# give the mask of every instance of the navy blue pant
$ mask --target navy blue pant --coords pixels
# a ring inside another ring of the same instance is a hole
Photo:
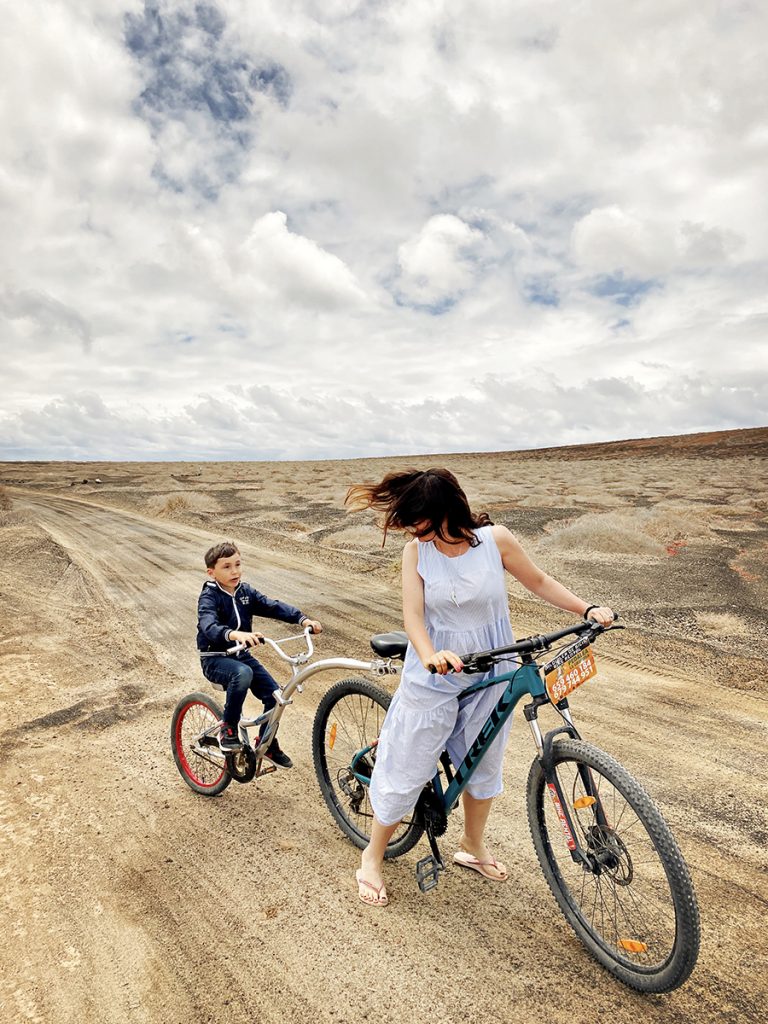
[[[224,721],[236,729],[240,720],[245,697],[249,689],[262,702],[265,712],[270,711],[275,705],[274,691],[280,687],[270,674],[251,654],[246,652],[238,656],[221,656],[201,658],[202,672],[209,681],[225,686],[226,698],[223,716]]]

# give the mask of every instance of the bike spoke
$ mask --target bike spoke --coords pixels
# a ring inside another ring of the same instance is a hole
[[[331,787],[340,810],[352,825],[363,835],[369,835],[373,812],[369,797],[369,787],[355,778],[351,766],[352,761],[360,751],[368,751],[357,765],[355,771],[363,774],[370,772],[375,761],[375,746],[385,715],[385,710],[379,703],[363,693],[355,692],[341,697],[332,707],[325,724],[324,755]],[[410,821],[407,817],[393,835],[391,842],[396,842],[408,829]]]
[[[598,771],[588,768],[588,792],[576,761],[563,761],[557,767],[562,793],[568,804],[579,841],[597,865],[593,870],[573,861],[562,837],[562,828],[559,819],[547,799],[545,814],[552,850],[577,910],[591,931],[612,950],[612,955],[634,964],[640,963],[650,966],[663,964],[670,954],[675,940],[675,909],[658,855],[641,820],[621,793]],[[599,824],[599,807],[605,813],[605,825]],[[581,801],[581,807],[573,807],[575,801]],[[637,953],[631,949],[637,943]]]
[[[185,768],[191,779],[201,786],[214,786],[220,779],[224,770],[224,764],[218,765],[213,758],[202,755],[194,749],[198,744],[202,734],[217,724],[216,716],[204,705],[197,703],[190,705],[183,717],[179,735],[181,752]],[[212,752],[217,748],[210,748]]]

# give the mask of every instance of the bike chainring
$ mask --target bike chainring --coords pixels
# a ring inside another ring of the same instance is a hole
[[[447,815],[445,809],[430,783],[422,791],[416,805],[416,814],[421,816],[427,833],[435,837],[443,835],[447,829]]]
[[[245,783],[250,781],[254,778],[256,771],[256,757],[253,749],[248,745],[244,744],[240,750],[226,755],[226,763],[228,772],[234,780],[240,783]]]

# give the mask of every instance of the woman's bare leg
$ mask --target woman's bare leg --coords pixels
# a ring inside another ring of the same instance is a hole
[[[363,851],[361,859],[361,867],[357,874],[360,896],[363,901],[375,905],[382,905],[387,902],[386,890],[384,887],[382,871],[386,848],[399,823],[385,826],[374,816],[369,844]],[[379,889],[379,896],[374,890]],[[370,883],[365,886],[364,882]]]
[[[460,847],[472,855],[478,860],[485,863],[484,872],[500,879],[507,876],[506,866],[499,862],[493,867],[493,858],[484,842],[484,831],[491,808],[493,798],[475,799],[466,790],[462,796],[462,804],[464,812],[464,833],[460,842]]]

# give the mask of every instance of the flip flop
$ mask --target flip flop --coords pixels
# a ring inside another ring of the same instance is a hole
[[[507,880],[508,876],[506,869],[502,868],[494,858],[487,861],[480,861],[473,855],[464,850],[460,850],[455,853],[453,861],[460,866],[474,870],[487,879],[496,882],[503,882]],[[499,871],[504,871],[503,875],[493,874],[484,869],[492,867]]]
[[[359,868],[356,872],[356,879],[359,886],[364,886],[373,891],[376,895],[376,899],[366,898],[359,887],[358,893],[360,901],[367,906],[377,908],[382,908],[387,906],[389,901],[386,892],[384,883],[377,887],[362,877],[362,873]]]

